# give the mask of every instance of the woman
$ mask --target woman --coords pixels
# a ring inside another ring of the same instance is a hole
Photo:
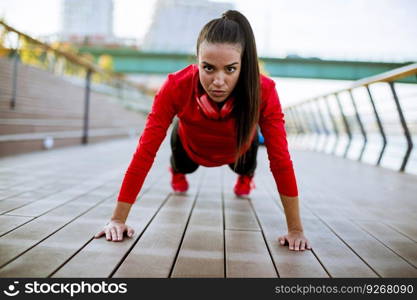
[[[221,18],[212,20],[203,27],[197,42],[197,53],[198,65],[191,65],[169,76],[157,94],[135,153],[125,175],[114,212],[110,221],[95,237],[105,236],[110,241],[122,241],[125,231],[130,238],[133,234],[133,229],[125,224],[129,211],[137,196],[158,150],[175,115],[180,119],[174,126],[171,138],[172,155],[170,172],[172,176],[171,184],[174,192],[184,192],[189,188],[185,174],[193,172],[201,165],[211,167],[227,164],[239,175],[234,190],[236,196],[248,196],[253,186],[253,177],[256,166],[256,157],[258,145],[257,125],[259,125],[265,139],[271,170],[274,175],[287,220],[288,233],[278,238],[280,245],[288,244],[290,250],[300,250],[311,249],[309,242],[304,235],[299,212],[299,204],[296,180],[287,145],[283,116],[274,82],[265,76],[260,75],[255,40],[251,27],[247,19],[237,11],[227,11]]]

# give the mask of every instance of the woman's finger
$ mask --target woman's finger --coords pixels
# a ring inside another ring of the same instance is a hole
[[[111,239],[111,234],[109,229],[107,227],[105,230],[106,240],[110,241]]]
[[[94,238],[98,238],[104,235],[105,234],[104,230],[103,230],[99,232],[94,235]]]
[[[127,232],[128,237],[132,237],[134,234],[134,229],[130,227],[128,227]]]
[[[303,251],[305,250],[305,244],[306,244],[305,240],[301,240],[300,245],[300,250]]]
[[[295,238],[294,246],[294,250],[298,251],[300,248],[300,243],[301,241],[298,237],[296,240]]]
[[[289,248],[290,250],[294,250],[295,243],[295,239],[290,238],[292,239],[287,239],[289,244]]]
[[[118,241],[122,241],[123,239],[123,232],[124,232],[121,227],[117,227],[116,230],[117,235],[117,239]]]
[[[111,234],[111,237],[112,241],[117,241],[117,234],[115,228],[111,228],[110,230]]]

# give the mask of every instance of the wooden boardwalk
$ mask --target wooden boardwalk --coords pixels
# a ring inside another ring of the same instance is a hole
[[[132,208],[128,222],[136,231],[134,237],[117,243],[92,238],[110,217],[125,172],[137,143],[137,139],[122,139],[87,146],[79,146],[0,159],[0,277],[417,277],[417,176],[408,175],[314,152],[292,151],[299,186],[303,221],[307,237],[312,241],[313,251],[293,252],[278,244],[277,237],[286,232],[285,218],[269,167],[265,148],[261,146],[258,156],[258,167],[255,179],[256,187],[250,199],[236,199],[232,191],[236,176],[228,167],[210,168],[201,167],[188,177],[191,187],[186,196],[173,195],[170,189],[168,167],[170,149],[166,139],[146,180],[139,199]]]

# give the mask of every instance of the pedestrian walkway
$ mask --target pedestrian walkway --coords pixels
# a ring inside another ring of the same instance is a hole
[[[255,178],[256,187],[250,199],[237,199],[232,192],[236,176],[227,166],[215,168],[200,167],[196,172],[188,176],[191,188],[185,196],[171,194],[168,166],[170,150],[167,138],[162,145],[137,201],[131,211],[127,222],[136,230],[134,237],[116,243],[92,237],[110,219],[124,174],[137,144],[137,139],[121,139],[85,146],[77,146],[21,155],[0,159],[0,277],[417,277],[417,177],[315,152],[291,150],[299,184],[302,217],[307,237],[312,241],[313,251],[293,252],[277,243],[277,238],[286,231],[285,219],[269,166],[265,147],[261,147],[258,153],[258,167]]]

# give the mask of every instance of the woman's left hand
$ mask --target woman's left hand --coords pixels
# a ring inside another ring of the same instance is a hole
[[[279,243],[283,246],[287,244],[288,244],[290,250],[298,251],[311,250],[311,245],[308,239],[305,237],[303,232],[299,231],[289,231],[287,235],[280,236],[278,239]]]

